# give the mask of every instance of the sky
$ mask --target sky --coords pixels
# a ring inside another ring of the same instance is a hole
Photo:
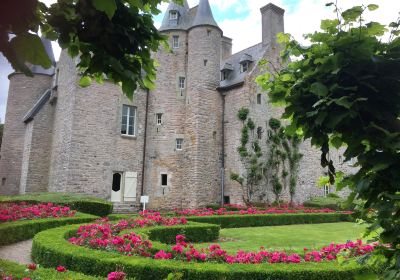
[[[261,42],[261,19],[260,8],[270,2],[285,9],[285,32],[291,33],[298,41],[306,44],[302,35],[317,30],[319,27],[321,19],[331,18],[335,17],[332,7],[326,7],[325,3],[336,0],[209,0],[215,18],[224,33],[224,35],[233,39],[233,51],[234,53],[253,45]],[[400,0],[338,0],[339,6],[344,9],[357,5],[374,3],[380,6],[378,10],[367,14],[367,19],[387,24],[395,20],[399,17],[400,7]],[[8,91],[8,74],[13,71],[5,59],[0,53],[0,120],[4,123],[5,116],[6,102]],[[159,27],[163,17],[163,13],[155,17],[155,25]],[[60,53],[60,49],[55,42],[53,46],[57,61]],[[199,0],[188,0],[189,6],[192,7],[198,4]],[[166,10],[168,3],[164,3],[159,7],[162,12]],[[47,4],[55,3],[55,0],[41,0]]]

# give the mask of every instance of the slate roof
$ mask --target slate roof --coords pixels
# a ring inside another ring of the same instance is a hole
[[[219,89],[228,89],[243,83],[245,78],[249,72],[245,72],[241,73],[240,70],[240,63],[244,61],[253,61],[253,63],[256,63],[262,59],[265,52],[268,47],[262,43],[253,46],[234,54],[221,62],[222,68],[221,70],[227,70],[223,68],[227,65],[231,65],[233,69],[229,73],[228,79],[221,81]],[[253,65],[251,65],[250,68],[251,69]]]
[[[23,122],[26,123],[27,123],[34,119],[34,118],[39,111],[40,111],[50,98],[52,90],[50,89],[46,90],[44,92],[39,98],[33,106],[27,113],[23,118]]]
[[[192,24],[192,27],[196,26],[205,25],[214,26],[218,28],[220,28],[219,27],[213,16],[210,5],[208,0],[200,0],[196,15]]]
[[[55,67],[56,63],[52,47],[51,42],[51,41],[43,37],[41,39],[44,46],[45,50],[49,57],[52,63],[52,65],[50,68],[46,69],[43,68],[43,67],[36,65],[31,66],[30,68],[32,72],[32,73],[37,74],[54,75],[55,71]]]

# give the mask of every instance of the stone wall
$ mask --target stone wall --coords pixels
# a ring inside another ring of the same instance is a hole
[[[26,130],[26,125],[23,121],[23,118],[33,106],[46,89],[50,89],[52,78],[51,76],[38,74],[31,78],[17,73],[10,76],[10,80],[9,93],[7,103],[7,109],[5,121],[0,163],[0,194],[16,194],[20,192],[21,172]]]

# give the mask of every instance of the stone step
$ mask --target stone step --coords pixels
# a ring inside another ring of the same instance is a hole
[[[113,212],[115,214],[136,214],[138,213],[141,205],[135,202],[125,202],[123,203],[114,203]]]

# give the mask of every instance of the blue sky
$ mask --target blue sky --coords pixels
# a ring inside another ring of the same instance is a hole
[[[260,42],[261,40],[261,21],[260,8],[270,2],[285,9],[285,31],[290,33],[298,40],[302,41],[302,34],[312,32],[319,28],[320,19],[330,18],[335,16],[331,8],[324,7],[326,3],[331,1],[315,0],[209,0],[216,20],[226,36],[233,38],[233,51],[236,52]],[[386,23],[394,20],[398,17],[400,9],[400,0],[339,0],[339,5],[345,9],[357,5],[373,3],[377,4],[381,7],[375,12],[368,19]],[[12,70],[4,58],[0,54],[0,118],[3,123],[5,116],[6,102],[8,91],[8,81],[7,76]],[[54,52],[57,60],[60,53],[60,48],[54,43]],[[163,15],[162,14],[155,17],[156,27],[161,23]],[[189,6],[192,7],[198,4],[199,0],[188,0]],[[55,0],[41,0],[47,4],[55,3]],[[167,2],[159,7],[163,12],[167,7]]]

